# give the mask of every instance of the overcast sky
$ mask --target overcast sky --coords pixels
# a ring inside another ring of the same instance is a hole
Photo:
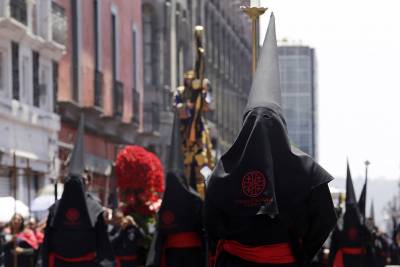
[[[276,29],[278,39],[286,38],[316,48],[318,71],[319,139],[319,160],[322,166],[335,176],[345,177],[346,156],[350,161],[353,177],[364,177],[364,162],[367,158],[371,163],[369,170],[371,178],[399,179],[400,175],[400,35],[400,1],[395,0],[276,0],[261,0],[262,5],[267,7],[274,12],[276,19]],[[270,13],[266,13],[261,20],[261,40],[263,40]]]

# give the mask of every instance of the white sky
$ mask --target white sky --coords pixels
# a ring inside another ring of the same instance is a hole
[[[319,118],[319,160],[322,166],[336,177],[345,177],[346,157],[350,160],[353,177],[364,177],[364,162],[367,158],[371,163],[369,170],[371,178],[399,179],[400,173],[400,13],[400,1],[394,0],[261,0],[262,5],[267,7],[274,12],[276,19],[276,28],[278,40],[284,38],[299,41],[316,49],[318,70]],[[261,40],[263,40],[269,18],[269,12],[261,17]]]

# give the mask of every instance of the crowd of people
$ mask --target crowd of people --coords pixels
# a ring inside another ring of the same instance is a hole
[[[12,267],[16,266],[23,267],[42,267],[42,251],[46,224],[46,220],[38,223],[34,218],[25,219],[21,214],[16,213],[8,223],[0,227],[0,267]],[[105,209],[103,213],[104,219],[106,223],[108,236],[112,247],[112,253],[115,259],[131,259],[142,263],[145,259],[136,260],[139,248],[143,244],[144,236],[143,230],[139,227],[132,216],[128,215],[124,215],[122,211],[118,210],[113,212],[109,209]],[[124,265],[119,265],[114,261],[107,262],[105,266],[113,266],[120,267]]]
[[[179,119],[176,112],[173,128],[169,161],[166,167],[166,186],[161,206],[156,217],[155,229],[147,254],[140,251],[145,242],[145,235],[132,216],[125,214],[120,210],[113,212],[102,207],[97,199],[89,193],[84,173],[84,122],[81,118],[64,185],[62,197],[51,206],[46,221],[37,224],[32,218],[25,222],[21,215],[15,214],[9,223],[1,230],[1,260],[5,267],[94,267],[105,266],[126,267],[130,266],[163,267],[309,267],[382,267],[388,264],[400,264],[400,226],[396,225],[392,241],[374,225],[373,218],[367,219],[365,215],[366,183],[360,201],[356,199],[349,168],[346,189],[346,208],[343,215],[334,206],[328,183],[334,178],[310,157],[291,145],[287,135],[286,124],[280,108],[281,104],[277,47],[274,16],[272,14],[247,104],[243,116],[243,126],[234,143],[219,159],[214,170],[205,182],[205,196],[204,201],[185,175]],[[323,245],[330,235],[330,245],[324,249]]]

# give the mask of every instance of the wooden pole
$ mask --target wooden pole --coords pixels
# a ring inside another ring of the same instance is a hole
[[[14,214],[12,218],[13,219],[17,211],[17,174],[16,159],[16,155],[14,151],[13,155],[13,159],[12,176],[13,189],[14,201]],[[13,265],[14,267],[18,267],[18,256],[16,252],[17,245],[16,238],[16,231],[18,230],[13,228],[13,237],[14,241],[13,245],[14,249],[13,260]]]

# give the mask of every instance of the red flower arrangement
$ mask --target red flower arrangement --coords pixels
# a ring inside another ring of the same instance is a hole
[[[154,215],[157,211],[161,202],[161,196],[164,191],[164,172],[163,167],[158,157],[154,154],[139,146],[127,146],[117,154],[115,171],[116,169],[117,182],[119,189],[119,199],[126,204],[127,212],[131,212],[146,216]]]

